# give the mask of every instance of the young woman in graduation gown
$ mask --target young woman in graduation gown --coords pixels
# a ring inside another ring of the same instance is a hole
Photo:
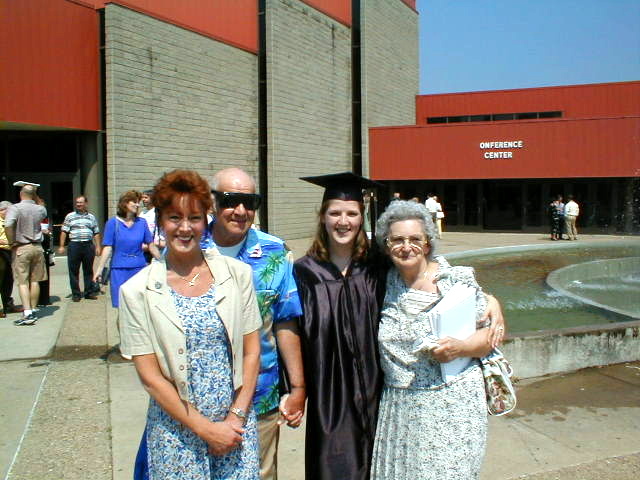
[[[379,314],[384,297],[385,282],[388,265],[371,250],[363,227],[364,209],[362,190],[380,185],[351,173],[302,178],[326,189],[319,213],[317,230],[312,245],[305,256],[296,261],[294,269],[304,313],[300,321],[306,387],[308,399],[306,427],[305,468],[307,480],[365,480],[369,477],[382,379],[377,346]],[[501,341],[504,333],[504,322],[499,303],[491,296],[484,317],[492,319],[491,344],[495,345]]]
[[[356,480],[368,478],[376,424],[378,403],[382,382],[377,350],[378,315],[383,297],[385,269],[374,268],[370,258],[369,243],[363,227],[364,209],[362,191],[372,181],[350,174],[338,174],[319,178],[304,179],[320,185],[333,184],[333,188],[326,189],[319,215],[317,231],[312,245],[307,254],[295,263],[294,268],[304,312],[301,322],[306,385],[308,398],[306,432],[306,479]]]

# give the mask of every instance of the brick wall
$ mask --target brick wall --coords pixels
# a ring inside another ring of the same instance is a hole
[[[351,170],[351,90],[350,29],[298,0],[266,0],[266,19],[268,103],[268,168],[270,231],[286,239],[305,238],[313,234],[322,193],[321,189],[301,181],[297,177]]]
[[[368,127],[378,126],[409,125],[415,124],[415,97],[418,93],[419,87],[418,52],[418,15],[401,0],[361,0],[362,79],[363,145],[363,173],[368,176]]]
[[[113,214],[119,194],[131,188],[149,189],[163,172],[176,168],[192,168],[209,177],[214,171],[227,166],[238,166],[257,176],[257,57],[252,54],[189,31],[110,3],[105,10],[106,49],[107,189],[109,214]]]

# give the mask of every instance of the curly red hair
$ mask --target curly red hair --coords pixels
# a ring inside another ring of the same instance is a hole
[[[192,205],[196,205],[200,208],[204,215],[209,211],[212,205],[211,191],[208,182],[200,175],[195,171],[183,169],[177,169],[164,174],[158,181],[154,187],[151,195],[153,204],[156,210],[156,218],[159,219],[163,210],[167,209],[182,197],[187,196]]]

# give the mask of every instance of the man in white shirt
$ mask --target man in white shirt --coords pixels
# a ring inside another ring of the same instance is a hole
[[[433,222],[434,226],[436,225],[438,206],[438,204],[434,194],[430,192],[427,196],[427,200],[425,202],[425,206],[431,215]]]
[[[565,232],[567,235],[567,240],[577,240],[576,220],[579,214],[579,206],[574,200],[572,195],[568,195],[568,201],[565,205],[564,210],[565,228]]]
[[[143,206],[143,212],[139,215],[146,220],[150,232],[153,236],[155,245],[161,250],[165,247],[166,241],[163,233],[157,228],[155,207],[153,206],[152,197],[153,190],[145,190],[142,195],[141,199]],[[151,263],[152,257],[148,250],[145,250],[144,253],[147,263]]]

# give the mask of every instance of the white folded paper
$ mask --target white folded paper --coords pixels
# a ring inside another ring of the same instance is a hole
[[[434,334],[437,338],[450,337],[463,340],[472,335],[476,329],[476,289],[466,284],[456,283],[429,313],[431,320]],[[462,357],[449,362],[441,363],[441,371],[444,382],[449,382],[466,368],[472,360],[470,357]],[[439,345],[433,341],[433,338],[425,337],[416,341],[413,346],[413,353],[425,350],[431,350]]]

